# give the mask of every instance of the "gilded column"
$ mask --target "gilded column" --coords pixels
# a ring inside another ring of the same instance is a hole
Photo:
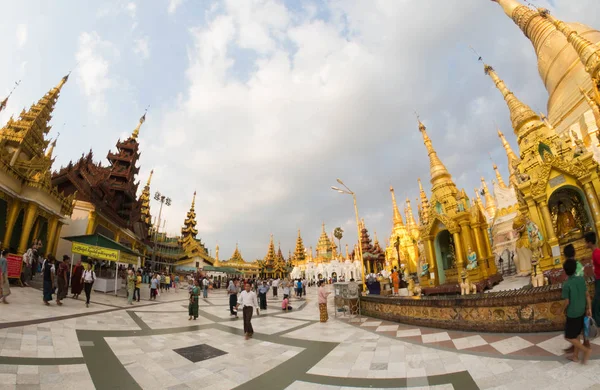
[[[429,266],[429,274],[434,273],[436,279],[433,283],[437,285],[439,282],[439,277],[438,273],[439,271],[436,265],[435,256],[435,251],[433,245],[433,238],[429,238],[425,240],[426,248],[426,255]]]
[[[39,239],[40,220],[38,219],[36,219],[34,224],[32,238],[35,240]],[[48,244],[46,243],[45,243],[46,245]]]
[[[27,204],[23,220],[23,226],[18,248],[17,253],[21,254],[26,252],[28,248],[28,242],[30,234],[34,224],[38,206],[35,203],[31,202]]]
[[[486,257],[486,266],[488,269],[488,275],[493,275],[497,273],[497,269],[493,253],[491,246],[489,235],[486,226],[480,226],[481,233],[483,234],[484,246],[487,252]]]
[[[114,239],[117,243],[120,243],[121,232],[119,231],[118,230],[115,234]]]
[[[536,224],[539,228],[540,232],[543,234],[544,240],[548,240],[550,236],[547,231],[545,224],[539,213],[538,208],[532,198],[529,198],[526,200],[528,209],[528,215],[532,222]],[[541,248],[545,256],[549,256],[551,254],[547,253],[546,245]],[[554,231],[552,225],[550,225],[550,230],[554,236]]]
[[[484,258],[485,256],[485,251],[486,251],[482,244],[480,232],[480,224],[478,224],[473,226],[473,231],[475,239],[477,250],[477,251],[479,258]]]
[[[455,253],[458,272],[459,278],[461,272],[464,267],[465,258],[460,235],[458,231],[455,232],[451,234],[453,234],[455,249]]]
[[[10,247],[11,238],[18,215],[21,208],[21,202],[17,199],[13,199],[10,203],[7,212],[6,228],[3,240],[3,243],[6,248]]]
[[[52,216],[49,221],[48,224],[48,241],[46,245],[47,251],[48,253],[52,252],[52,248],[54,247],[54,242],[58,239],[57,234],[58,221],[58,217],[54,216]]]
[[[478,249],[473,247],[471,227],[469,225],[469,221],[462,221],[460,224],[463,238],[464,240],[465,248],[468,252],[469,247],[477,252],[478,258],[480,258],[481,254],[482,253],[478,251]]]
[[[86,230],[86,235],[93,234],[95,230],[96,224],[96,215],[95,211],[91,211],[93,210],[89,211],[88,222],[88,224]]]
[[[58,222],[56,230],[55,241],[54,239],[53,245],[51,251],[52,254],[56,255],[57,247],[60,237],[60,232],[62,228],[63,224],[64,223]]]
[[[545,198],[540,198],[538,202],[546,230],[547,238],[548,242],[550,246],[556,245],[558,242],[555,232],[550,212]]]
[[[585,193],[590,207],[596,228],[596,231],[600,231],[600,207],[599,203],[598,198],[594,190],[591,182],[586,182],[584,186]]]

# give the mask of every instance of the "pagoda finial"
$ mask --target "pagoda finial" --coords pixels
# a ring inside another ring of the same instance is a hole
[[[448,172],[446,168],[437,155],[437,153],[433,147],[431,140],[428,135],[426,129],[425,125],[418,119],[419,126],[419,130],[422,134],[424,143],[427,149],[428,154],[430,161],[430,173],[432,186],[436,186],[442,184],[451,184],[454,186],[450,173]]]
[[[427,196],[423,188],[422,183],[420,178],[418,178],[418,182],[420,195],[420,203],[418,204],[419,212],[419,219],[421,225],[426,225],[428,221],[429,215],[429,205]]]
[[[15,90],[20,84],[21,80],[20,80],[16,82],[12,89],[6,97],[1,101],[0,102],[0,112],[4,110],[6,108],[8,100]]]
[[[484,210],[483,203],[480,196],[480,190],[476,188],[475,189],[476,199],[476,203],[480,208],[482,211]]]
[[[191,210],[194,210],[195,206],[196,191],[194,191],[193,198],[191,205]]]
[[[153,175],[153,169],[152,169],[149,176],[147,181],[147,185],[150,186],[152,177]]]
[[[138,123],[132,134],[131,138],[136,139],[138,138],[140,129],[142,124],[146,121],[147,108],[145,112],[140,118]]]
[[[58,132],[56,138],[52,141],[48,150],[46,153],[46,157],[49,159],[51,159],[53,154],[53,152],[56,146],[57,140],[59,138],[60,134]]]
[[[528,106],[515,97],[513,93],[509,90],[503,80],[499,78],[492,66],[484,64],[484,71],[486,75],[490,76],[496,87],[502,94],[508,107],[512,124],[515,134],[519,136],[521,128],[527,121],[534,120],[540,120],[539,116]]]
[[[547,9],[542,8],[538,8],[539,15],[553,24],[556,29],[564,35],[573,48],[577,53],[586,71],[592,78],[596,82],[600,81],[600,47],[594,43],[581,36],[578,32],[562,21],[553,17]]]
[[[404,225],[396,200],[394,190],[392,186],[390,186],[390,190],[392,198],[393,212],[393,220],[394,228],[400,228],[404,226]]]
[[[66,82],[67,82],[71,72],[70,72],[62,78],[56,87],[57,90],[60,91]]]
[[[496,178],[497,181],[499,186],[502,188],[507,188],[507,187],[496,164],[494,162],[493,164],[493,168],[495,172]]]
[[[485,203],[485,207],[486,211],[490,217],[494,217],[495,216],[496,208],[496,204],[494,199],[488,188],[487,184],[484,177],[481,177],[482,188],[484,193]]]
[[[346,260],[350,260],[350,258],[348,245],[346,242],[345,246],[346,252]]]

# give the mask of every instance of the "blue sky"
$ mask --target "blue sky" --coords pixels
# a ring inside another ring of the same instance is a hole
[[[248,259],[264,256],[272,232],[285,253],[294,246],[297,229],[301,228],[306,245],[316,245],[322,221],[330,232],[337,226],[345,228],[349,244],[355,235],[351,201],[328,189],[339,176],[358,194],[359,208],[371,233],[376,230],[382,243],[390,233],[392,217],[389,186],[394,185],[398,198],[410,197],[416,213],[417,176],[428,186],[428,160],[412,111],[417,110],[428,128],[435,148],[458,184],[471,195],[481,176],[493,177],[489,155],[506,175],[506,158],[494,131],[497,123],[515,146],[506,106],[468,47],[472,45],[519,96],[537,110],[545,110],[547,94],[537,73],[533,47],[496,3],[478,0],[420,1],[294,1],[260,0],[197,1],[187,0],[109,1],[25,0],[4,3],[0,15],[0,54],[0,96],[5,96],[17,79],[22,81],[0,118],[2,124],[41,97],[69,71],[73,72],[56,107],[51,138],[60,132],[55,169],[93,148],[96,159],[104,161],[109,148],[132,131],[147,105],[151,107],[141,133],[140,181],[145,182],[150,169],[156,169],[151,191],[159,190],[173,198],[173,206],[164,211],[169,232],[178,233],[195,189],[198,193],[197,207],[199,235],[210,249],[219,243],[222,257],[229,257],[238,241],[243,254]],[[551,3],[555,16],[600,27],[595,17],[600,11],[599,2],[558,0]]]

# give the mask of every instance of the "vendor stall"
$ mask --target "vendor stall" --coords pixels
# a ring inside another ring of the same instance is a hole
[[[101,234],[97,234],[63,237],[63,239],[72,242],[71,252],[87,258],[85,261],[91,264],[95,260],[99,260],[110,264],[114,263],[116,269],[101,270],[95,270],[97,276],[93,287],[94,291],[113,292],[117,295],[117,291],[121,288],[121,281],[119,278],[118,270],[120,264],[128,265],[132,265],[138,268],[141,266],[141,259],[143,255]],[[74,259],[71,263],[71,274],[73,265]]]

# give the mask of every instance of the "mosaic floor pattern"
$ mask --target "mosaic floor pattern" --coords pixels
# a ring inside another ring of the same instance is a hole
[[[188,321],[185,291],[165,293],[155,302],[144,299],[130,307],[122,296],[93,294],[91,308],[86,308],[82,301],[67,299],[62,307],[41,305],[41,292],[33,288],[14,288],[10,304],[0,309],[0,389],[184,389],[199,388],[222,389],[380,389],[401,388],[446,390],[543,388],[548,389],[600,389],[600,340],[594,340],[594,359],[586,366],[569,362],[564,355],[565,342],[559,333],[529,334],[482,334],[416,327],[364,317],[336,316],[331,303],[328,323],[319,323],[315,289],[310,288],[306,300],[292,299],[293,312],[278,311],[280,299],[269,298],[269,309],[253,319],[254,338],[244,340],[242,319],[229,316],[227,296],[224,291],[211,291],[208,298],[201,301],[199,319]]]

